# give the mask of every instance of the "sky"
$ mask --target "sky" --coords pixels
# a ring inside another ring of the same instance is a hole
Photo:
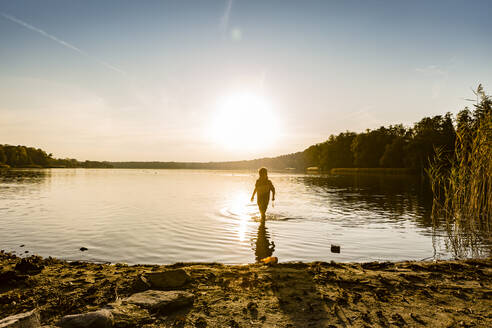
[[[50,0],[14,1],[0,0],[0,143],[39,147],[61,158],[119,161],[223,161],[269,157],[300,151],[335,134],[348,130],[357,132],[399,123],[409,126],[426,116],[457,112],[470,103],[465,99],[474,97],[471,89],[482,83],[489,94],[492,89],[492,1],[285,1],[226,0],[222,1],[160,1]]]

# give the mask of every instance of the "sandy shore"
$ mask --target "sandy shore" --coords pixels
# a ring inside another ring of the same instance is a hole
[[[387,327],[395,326],[407,327],[492,327],[492,259],[458,261],[378,263],[288,263],[269,266],[257,264],[231,266],[218,264],[189,263],[160,266],[139,265],[135,266],[97,264],[31,257],[23,259],[8,253],[0,253],[0,319],[15,314],[38,309],[43,325],[55,325],[64,315],[82,313],[108,308],[112,311],[112,321],[115,327]],[[126,302],[126,297],[149,289],[180,290],[192,296],[191,304],[177,306],[170,311],[158,311]],[[161,272],[178,273],[174,279],[156,287],[153,280]]]

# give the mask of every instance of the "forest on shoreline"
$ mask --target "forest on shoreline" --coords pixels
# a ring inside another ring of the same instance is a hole
[[[80,167],[85,168],[112,168],[113,166],[107,162],[91,161],[86,160],[82,162],[75,159],[59,159],[53,158],[52,154],[38,148],[24,146],[20,145],[14,146],[12,145],[0,144],[0,168],[58,168],[56,167],[64,168],[76,168]]]
[[[330,135],[326,141],[311,146],[300,152],[275,157],[250,160],[222,162],[161,162],[157,161],[147,162],[133,161],[129,162],[85,161],[79,161],[75,159],[56,159],[41,149],[23,146],[0,145],[0,167],[24,168],[28,167],[107,168],[138,168],[161,169],[256,169],[263,166],[278,170],[288,169],[301,171],[313,166],[323,171],[328,171],[333,168],[404,168],[409,170],[423,173],[429,166],[436,154],[437,149],[447,157],[452,158],[455,152],[456,134],[457,127],[464,124],[475,126],[469,122],[477,121],[482,114],[478,108],[479,98],[487,97],[480,84],[475,93],[477,97],[477,103],[472,111],[467,106],[455,116],[450,113],[423,118],[411,127],[406,127],[401,124],[392,125],[358,133],[348,131],[335,135]]]

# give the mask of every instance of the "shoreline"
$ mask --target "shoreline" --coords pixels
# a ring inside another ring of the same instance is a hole
[[[282,169],[278,168],[269,169],[270,172],[317,175],[352,175],[356,174],[367,175],[403,175],[416,176],[420,174],[417,170],[409,168],[368,168],[363,167],[359,168],[333,168],[326,170],[307,168],[302,169],[292,168],[286,168]],[[119,170],[182,170],[219,171],[245,171],[257,173],[257,169],[253,168],[229,167],[224,168],[206,167],[193,167],[184,165],[179,167],[125,167],[121,166],[113,167],[89,167],[79,166],[75,167],[59,166],[41,166],[37,165],[17,167],[3,166],[0,163],[0,170],[6,171],[25,170],[34,169],[32,170],[45,169],[102,169],[106,170],[110,169]]]
[[[228,265],[217,263],[177,263],[170,265],[146,265],[100,264],[88,262],[68,262],[63,260],[33,256],[22,258],[10,253],[0,253],[0,325],[5,317],[35,310],[41,323],[47,327],[52,327],[61,322],[62,327],[71,318],[60,321],[66,315],[94,313],[107,316],[109,326],[120,327],[351,327],[430,326],[435,327],[492,326],[492,258],[425,262],[418,261],[351,263],[322,262],[302,263],[281,263],[269,266],[260,264]],[[153,296],[153,304],[142,302],[140,298]]]

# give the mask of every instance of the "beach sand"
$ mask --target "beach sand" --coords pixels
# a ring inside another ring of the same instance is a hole
[[[492,327],[492,259],[430,262],[312,263],[282,263],[270,266],[261,264],[231,265],[196,263],[180,263],[172,265],[152,265],[98,264],[82,262],[70,262],[49,258],[45,259],[34,256],[22,259],[12,254],[1,252],[0,257],[0,318],[36,309],[40,313],[42,325],[53,326],[65,315],[82,313],[108,308],[112,315],[114,327],[393,327]],[[178,290],[187,292],[192,298],[191,303],[178,305],[164,310],[131,304],[126,297],[149,289]],[[172,273],[163,281],[157,281],[158,271]]]

